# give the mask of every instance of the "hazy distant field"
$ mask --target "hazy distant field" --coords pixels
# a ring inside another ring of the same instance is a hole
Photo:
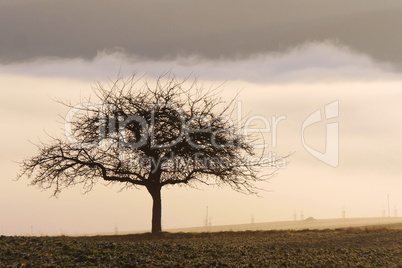
[[[304,220],[259,223],[249,224],[228,225],[216,226],[172,229],[168,232],[214,232],[237,231],[245,231],[290,230],[318,229],[316,230],[355,227],[378,226],[386,226],[400,224],[402,225],[402,217],[380,217],[376,218],[361,218],[327,219],[321,219],[317,220],[312,218],[308,218]]]
[[[79,237],[0,237],[0,267],[142,267],[402,267],[402,229],[367,227],[366,228],[354,229],[287,231],[224,232],[212,233],[163,233],[157,236],[146,234],[111,236]]]

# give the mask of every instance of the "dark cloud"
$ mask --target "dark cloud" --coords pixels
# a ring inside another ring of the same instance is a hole
[[[70,1],[38,0],[3,0],[0,4],[0,60],[4,63],[30,60],[40,57],[52,57],[93,59],[99,51],[104,51],[120,49],[127,53],[146,59],[164,60],[187,55],[196,55],[212,59],[231,58],[242,58],[261,53],[283,52],[306,42],[318,42],[328,40],[348,46],[354,50],[367,54],[376,60],[402,64],[402,54],[399,50],[402,46],[402,3],[390,0],[376,1],[359,0],[351,1],[342,0],[336,1],[307,0],[293,1],[289,0],[275,1],[249,0],[251,1],[227,0],[214,1],[210,0],[153,0],[142,0],[138,1],[126,0],[106,1],[102,0]]]

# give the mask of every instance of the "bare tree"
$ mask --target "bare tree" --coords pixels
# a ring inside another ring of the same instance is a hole
[[[259,163],[249,159],[255,155],[252,145],[231,121],[230,114],[233,109],[233,101],[228,105],[221,101],[217,90],[206,90],[196,82],[180,81],[173,77],[160,77],[154,86],[134,76],[128,78],[119,78],[107,87],[97,82],[94,93],[100,104],[90,103],[90,98],[86,100],[86,104],[75,105],[63,103],[71,108],[65,119],[66,139],[54,138],[50,144],[38,144],[39,153],[34,157],[24,160],[21,164],[21,172],[18,177],[27,176],[30,180],[30,184],[45,189],[53,189],[53,195],[57,196],[61,190],[81,183],[86,191],[90,191],[100,179],[112,183],[122,183],[124,187],[145,187],[153,198],[152,219],[152,233],[161,232],[161,188],[167,185],[181,184],[196,187],[198,183],[228,185],[238,192],[256,193],[255,182],[265,180],[269,177],[259,176],[257,170]]]

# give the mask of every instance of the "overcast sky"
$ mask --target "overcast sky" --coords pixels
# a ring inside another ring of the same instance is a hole
[[[187,1],[183,0],[165,1],[138,1],[120,0],[116,1],[90,0],[83,1],[25,0],[16,1],[4,0],[0,4],[0,59],[4,62],[24,61],[40,57],[52,57],[93,59],[99,51],[121,50],[141,58],[158,60],[180,56],[196,55],[213,59],[227,58],[232,59],[242,58],[257,54],[273,52],[284,52],[307,42],[322,42],[328,40],[347,46],[355,51],[367,54],[375,60],[394,63],[399,66],[402,59],[400,49],[402,38],[400,26],[402,22],[402,3],[398,1],[370,1],[360,0],[350,1],[342,0],[334,2],[314,0],[290,1],[264,1],[258,0],[244,1],[222,0],[218,1],[202,0]]]
[[[95,81],[103,82],[116,78],[120,72],[127,76],[134,72],[144,74],[150,80],[169,70],[178,77],[196,77],[207,85],[223,85],[223,97],[229,99],[238,92],[243,114],[249,116],[260,115],[272,122],[272,117],[286,116],[279,125],[277,147],[270,147],[270,151],[280,154],[295,152],[287,166],[268,183],[259,186],[267,190],[257,197],[238,194],[229,189],[207,188],[200,190],[172,187],[163,191],[163,225],[167,228],[203,225],[206,205],[210,210],[212,224],[248,223],[253,215],[256,221],[292,220],[294,212],[318,218],[337,218],[345,207],[347,217],[377,217],[387,210],[387,194],[391,197],[391,212],[402,208],[402,199],[399,192],[402,186],[401,175],[402,128],[400,107],[402,103],[402,58],[401,47],[402,3],[395,1],[256,1],[184,1],[106,1],[2,0],[0,4],[0,119],[3,125],[1,135],[0,167],[2,171],[0,186],[0,234],[64,234],[112,232],[116,226],[122,231],[148,230],[150,226],[151,199],[145,189],[118,193],[119,187],[110,188],[100,185],[91,193],[83,196],[79,187],[63,192],[58,199],[49,199],[50,193],[27,186],[27,180],[13,181],[19,170],[17,162],[34,155],[37,149],[27,141],[48,141],[48,134],[62,135],[64,128],[62,117],[69,111],[53,99],[70,99],[78,103],[82,97],[88,96]],[[326,123],[339,123],[339,165],[333,167],[312,156],[303,144],[301,135],[303,123],[314,112],[333,102],[339,103],[339,117],[310,126],[305,133],[305,143],[318,151],[325,151]]]

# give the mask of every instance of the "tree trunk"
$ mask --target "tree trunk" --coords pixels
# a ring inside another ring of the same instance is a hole
[[[159,186],[149,187],[148,190],[151,195],[153,200],[152,215],[152,233],[158,233],[162,231],[161,219],[162,215],[161,196],[161,187]]]

